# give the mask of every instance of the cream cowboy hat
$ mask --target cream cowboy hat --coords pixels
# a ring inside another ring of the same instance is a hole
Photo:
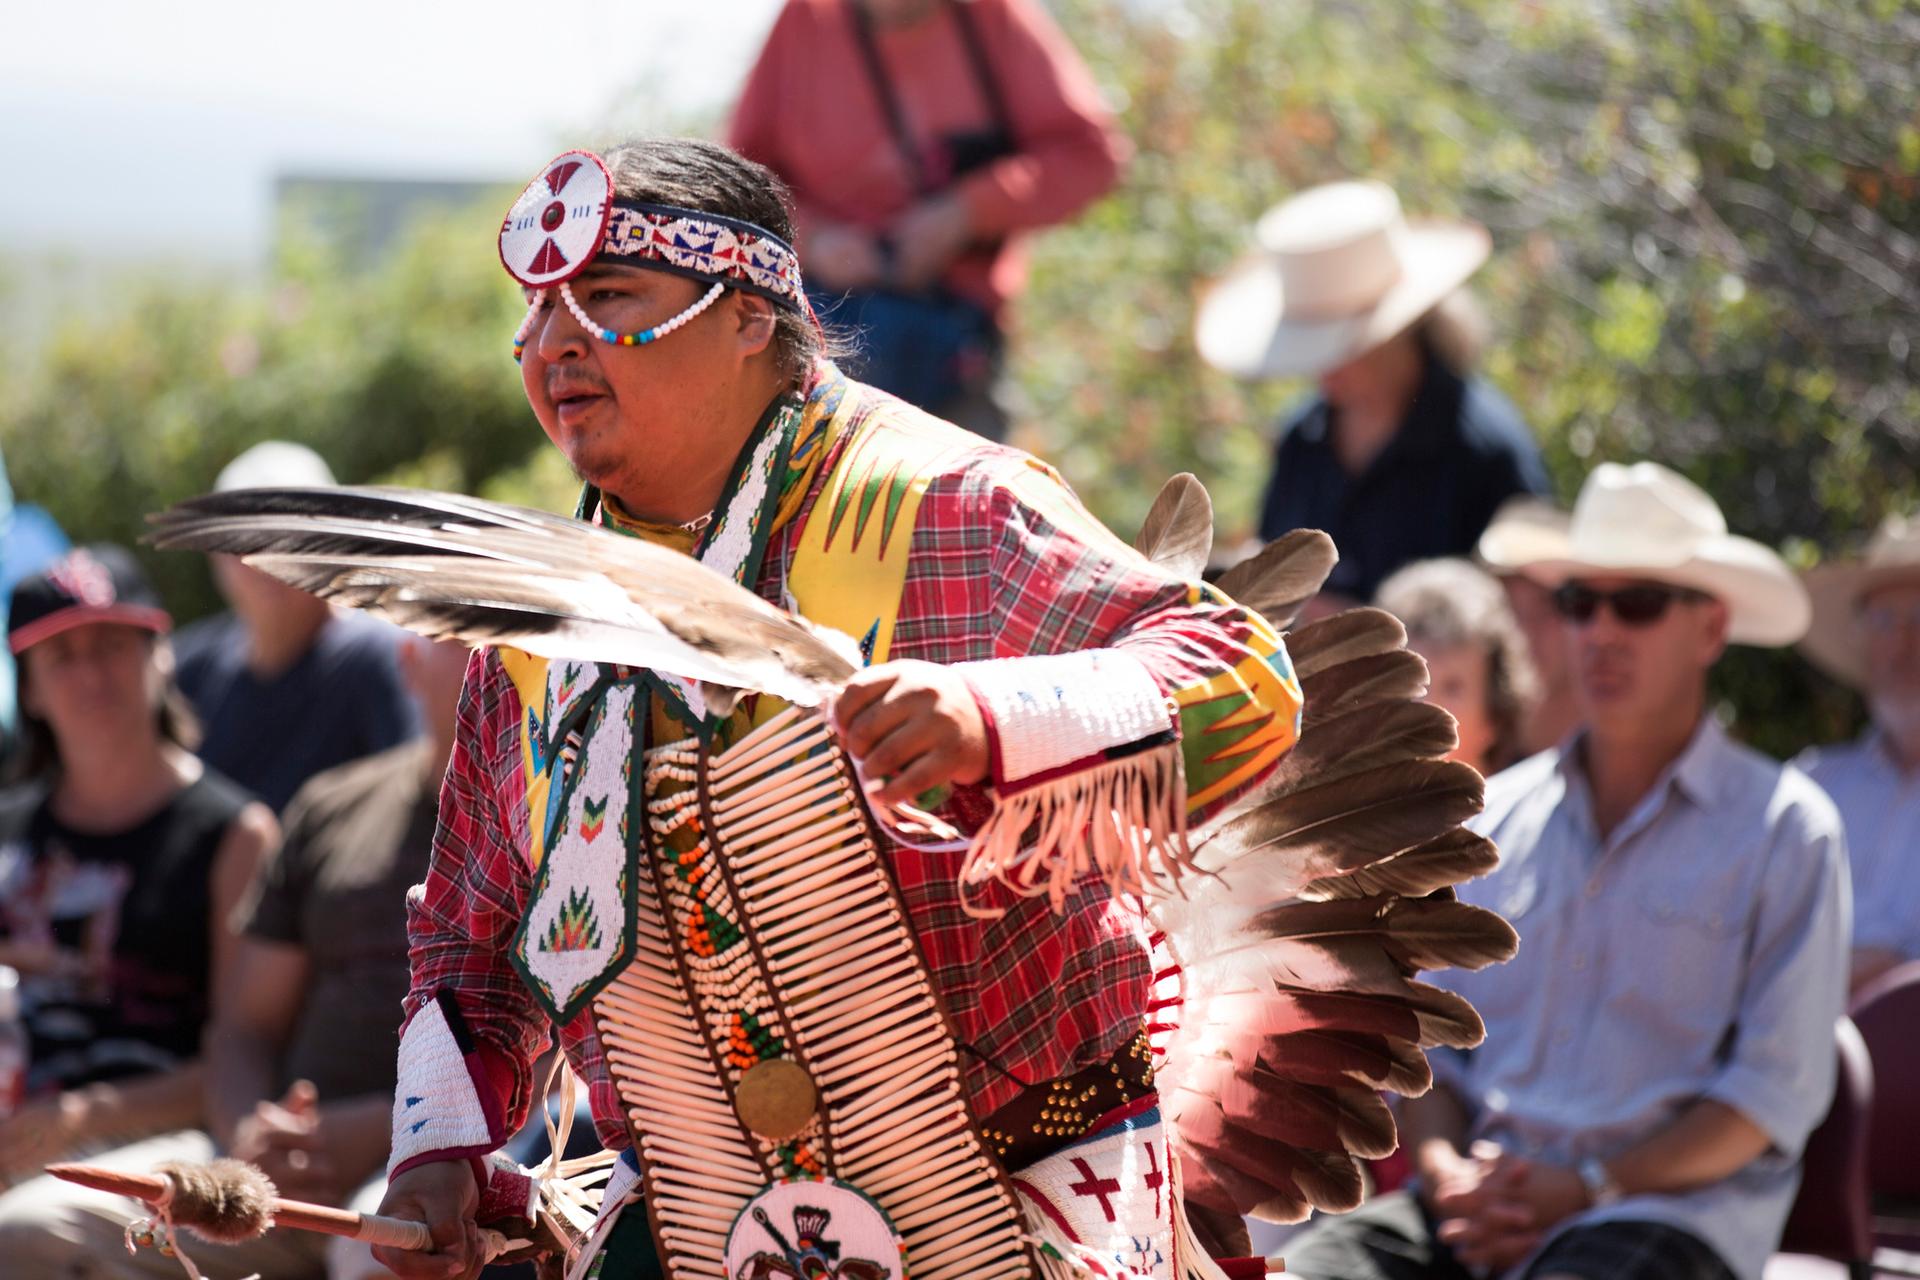
[[[1895,583],[1920,584],[1920,516],[1892,516],[1882,523],[1859,558],[1833,560],[1806,573],[1803,578],[1814,605],[1814,623],[1799,647],[1804,656],[1829,675],[1857,689],[1866,686],[1865,649],[1859,610],[1862,597],[1878,587]]]
[[[1546,500],[1522,493],[1502,503],[1477,542],[1476,555],[1489,570],[1497,575],[1513,574],[1520,570],[1515,557],[1523,556],[1538,544],[1537,540],[1542,532],[1565,539],[1571,520],[1570,514]]]
[[[1486,260],[1491,249],[1487,231],[1474,223],[1407,222],[1393,191],[1382,183],[1349,181],[1314,187],[1270,209],[1256,224],[1257,250],[1232,267],[1203,297],[1196,322],[1196,344],[1204,360],[1226,372],[1246,378],[1317,374],[1379,345],[1403,331],[1459,288]]]
[[[1479,553],[1495,571],[1518,571],[1551,587],[1576,577],[1631,577],[1697,589],[1724,602],[1730,610],[1730,641],[1769,647],[1791,644],[1805,634],[1812,614],[1807,591],[1778,554],[1760,543],[1728,533],[1722,512],[1704,491],[1664,466],[1644,461],[1635,465],[1600,464],[1583,485],[1569,522],[1561,529],[1548,522],[1514,522],[1491,546],[1483,539]]]

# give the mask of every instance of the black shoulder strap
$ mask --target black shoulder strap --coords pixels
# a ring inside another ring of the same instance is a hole
[[[866,0],[848,0],[858,46],[869,77],[916,191],[923,195],[932,194],[921,159],[892,80],[888,74],[878,48]],[[1012,143],[1014,135],[1005,99],[978,29],[962,0],[944,0],[943,7],[949,12],[957,28],[976,83],[997,129]]]
[[[982,38],[969,11],[969,5],[961,0],[946,0],[945,4],[958,28],[970,62],[976,82],[995,125],[1012,145],[1015,137],[1010,114]]]
[[[916,192],[922,195],[931,194],[925,170],[891,79],[886,72],[874,35],[871,16],[864,0],[849,0],[849,7],[856,37],[871,82],[880,102]]]

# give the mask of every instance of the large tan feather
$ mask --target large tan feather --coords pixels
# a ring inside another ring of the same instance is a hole
[[[1338,559],[1332,539],[1321,531],[1302,529],[1288,533],[1222,573],[1215,584],[1228,597],[1262,615],[1277,629],[1285,630],[1308,600],[1318,593]]]
[[[1364,1158],[1377,1159],[1391,1154],[1395,1147],[1395,1124],[1389,1108],[1374,1090],[1360,1087],[1310,1085],[1285,1077],[1261,1065],[1248,1072],[1229,1071],[1218,1094],[1226,1120],[1262,1136],[1322,1150],[1343,1150]]]
[[[1409,972],[1451,967],[1474,970],[1512,958],[1519,939],[1510,925],[1496,913],[1453,900],[1408,898],[1386,895],[1325,902],[1294,902],[1273,907],[1257,914],[1249,928],[1289,942],[1328,945],[1366,944],[1379,947]]]
[[[1220,868],[1235,860],[1241,864],[1224,874],[1240,891],[1266,894],[1268,900],[1292,894],[1311,880],[1352,871],[1430,840],[1479,811],[1482,801],[1483,781],[1470,767],[1454,762],[1417,760],[1393,764],[1267,801],[1229,821],[1199,845],[1209,867]]]
[[[1290,631],[1286,637],[1286,644],[1297,675],[1304,681],[1343,663],[1404,649],[1407,637],[1404,625],[1390,613],[1376,608],[1365,607],[1346,610]]]
[[[1211,1203],[1224,1182],[1226,1194],[1239,1201],[1254,1196],[1253,1215],[1272,1221],[1296,1221],[1314,1206],[1341,1213],[1358,1205],[1364,1186],[1357,1162],[1348,1153],[1299,1147],[1264,1137],[1229,1121],[1217,1102],[1188,1095],[1176,1117],[1183,1139],[1202,1156],[1206,1169],[1200,1179],[1188,1179],[1188,1190],[1204,1203]]]
[[[804,705],[817,704],[861,665],[854,642],[790,616],[686,556],[580,522],[466,498],[404,490],[351,488],[326,490],[238,490],[196,499],[157,516],[152,541],[161,546],[232,553],[308,591],[374,612],[429,635],[512,645],[549,658],[572,657],[638,666],[714,685],[761,690]]]
[[[1155,499],[1135,540],[1135,547],[1152,562],[1182,577],[1198,582],[1205,570],[1214,540],[1214,516],[1210,496],[1199,480],[1190,473],[1181,473],[1168,480]]]
[[[1388,893],[1418,898],[1489,873],[1497,863],[1497,852],[1491,841],[1464,828],[1457,828],[1420,845],[1347,874],[1317,879],[1299,889],[1299,897],[1309,900],[1364,897]]]
[[[1400,650],[1347,662],[1323,671],[1302,682],[1306,702],[1303,717],[1306,732],[1315,724],[1363,706],[1417,699],[1424,695],[1429,680],[1425,661],[1410,651]]]
[[[1300,1081],[1329,1083],[1356,1082],[1409,1097],[1419,1097],[1431,1087],[1431,1069],[1414,1036],[1401,1038],[1338,1030],[1289,1033],[1269,1039],[1261,1048],[1260,1059]]]
[[[1398,761],[1443,759],[1458,743],[1456,722],[1447,711],[1431,703],[1408,701],[1361,707],[1326,719],[1317,719],[1304,729],[1300,742],[1281,761],[1259,792],[1259,799],[1273,798],[1308,787],[1324,785]]]

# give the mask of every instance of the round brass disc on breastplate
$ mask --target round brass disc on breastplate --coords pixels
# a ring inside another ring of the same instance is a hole
[[[804,1130],[816,1113],[819,1099],[817,1087],[807,1071],[792,1059],[776,1058],[757,1063],[742,1074],[735,1088],[735,1108],[740,1121],[750,1132],[769,1142],[783,1142]]]

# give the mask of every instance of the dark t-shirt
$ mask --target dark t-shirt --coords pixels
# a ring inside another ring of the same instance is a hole
[[[285,1080],[310,1079],[323,1099],[390,1093],[394,1087],[398,1029],[409,978],[405,902],[407,890],[425,877],[434,834],[439,775],[428,776],[427,743],[417,740],[319,775],[301,790],[287,809],[282,849],[265,867],[240,912],[242,932],[264,940],[303,948],[311,964],[308,988],[284,1062]]]
[[[175,640],[180,683],[201,721],[206,735],[199,754],[205,761],[263,799],[278,813],[306,780],[327,769],[407,741],[418,733],[417,716],[397,668],[397,629],[360,614],[337,615],[322,628],[310,650],[285,671],[267,681],[257,678],[247,666],[249,644],[243,623],[229,613],[182,628]]]
[[[1283,429],[1261,519],[1260,534],[1269,541],[1297,528],[1319,528],[1332,536],[1340,557],[1326,584],[1326,590],[1366,601],[1391,572],[1419,558],[1469,555],[1499,505],[1522,492],[1545,496],[1549,486],[1536,446],[1512,404],[1481,379],[1462,379],[1429,357],[1421,388],[1395,436],[1360,476],[1349,476],[1336,457],[1331,436],[1337,428],[1330,406],[1318,397],[1294,415]]]
[[[45,785],[31,784],[0,794],[0,930],[16,943],[48,943],[87,962],[85,976],[28,975],[22,982],[24,1013],[31,1040],[30,1089],[36,1092],[165,1070],[197,1056],[209,1008],[211,948],[211,879],[220,843],[251,797],[210,769],[150,817],[123,833],[101,834],[71,830],[53,814]]]

